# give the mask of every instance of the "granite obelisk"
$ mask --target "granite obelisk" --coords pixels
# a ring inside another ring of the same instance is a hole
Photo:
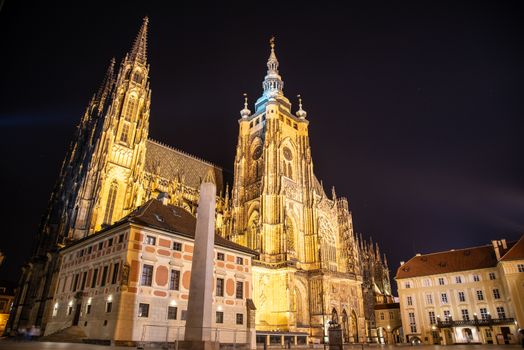
[[[212,338],[211,325],[212,327],[212,304],[214,256],[215,221],[216,195],[216,187],[213,173],[209,171],[201,184],[197,212],[196,228],[191,273],[189,296],[187,314],[184,343],[184,347],[194,349],[213,349],[217,345]]]

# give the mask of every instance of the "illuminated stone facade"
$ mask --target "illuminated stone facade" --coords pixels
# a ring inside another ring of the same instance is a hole
[[[396,276],[400,302],[400,308],[404,332],[407,341],[419,340],[427,344],[443,344],[472,343],[493,344],[516,343],[518,339],[518,331],[523,325],[524,305],[522,301],[524,293],[524,236],[517,242],[507,243],[506,240],[494,240],[491,245],[426,254],[418,254],[399,267]]]
[[[257,100],[253,114],[248,108],[247,97],[239,122],[239,136],[233,168],[234,178],[231,192],[225,183],[223,170],[219,167],[148,138],[151,94],[146,50],[148,22],[146,18],[131,51],[125,56],[116,74],[113,59],[101,87],[92,99],[79,125],[63,165],[38,237],[38,246],[32,259],[24,268],[11,322],[12,329],[24,324],[37,324],[43,327],[52,310],[51,304],[57,285],[58,249],[106,228],[152,198],[163,195],[169,203],[195,214],[200,183],[210,169],[214,174],[218,189],[216,227],[217,233],[223,237],[258,252],[260,258],[253,263],[254,302],[257,308],[256,317],[257,330],[266,334],[293,332],[308,336],[311,341],[321,341],[322,333],[333,314],[338,315],[346,342],[369,341],[374,324],[373,304],[379,301],[376,295],[390,295],[389,277],[385,278],[387,266],[378,253],[371,253],[366,244],[354,235],[352,217],[347,199],[337,197],[334,188],[329,198],[314,173],[312,153],[309,143],[309,122],[300,100],[298,111],[293,113],[290,101],[285,97],[273,40],[267,66],[267,74],[263,82],[263,95]],[[366,295],[371,295],[368,306]]]

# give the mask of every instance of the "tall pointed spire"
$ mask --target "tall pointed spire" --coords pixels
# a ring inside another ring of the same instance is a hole
[[[95,96],[95,100],[98,105],[99,111],[101,111],[107,97],[110,93],[114,83],[114,74],[115,60],[114,56],[111,60],[101,85],[98,91]]]
[[[273,97],[277,95],[281,95],[283,88],[283,82],[279,74],[278,69],[279,63],[275,53],[275,37],[273,36],[270,40],[270,47],[271,51],[267,63],[268,70],[263,83],[264,94],[268,97]]]
[[[147,40],[148,24],[149,20],[147,16],[143,18],[143,23],[140,29],[134,42],[133,46],[129,55],[129,59],[132,61],[136,61],[145,64],[147,59]]]

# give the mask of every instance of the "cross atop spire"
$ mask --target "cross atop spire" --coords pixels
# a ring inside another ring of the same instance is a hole
[[[144,17],[142,25],[137,35],[130,53],[129,58],[132,61],[136,61],[145,64],[147,59],[147,40],[148,24],[149,20],[147,16]]]
[[[267,74],[263,82],[264,94],[269,97],[273,97],[277,95],[282,94],[283,86],[283,81],[282,81],[278,71],[279,63],[275,53],[275,36],[271,37],[269,42],[271,51],[267,63],[267,68],[268,66]]]

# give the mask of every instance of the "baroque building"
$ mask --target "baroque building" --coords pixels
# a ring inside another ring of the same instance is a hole
[[[518,340],[518,332],[524,322],[524,235],[516,242],[508,242],[504,239],[492,241],[491,245],[424,254],[418,254],[405,263],[401,262],[396,275],[400,301],[400,307],[403,326],[407,342],[422,342],[428,344],[440,344],[444,345],[466,343],[499,344],[515,344]]]
[[[151,97],[147,56],[148,19],[146,17],[134,43],[116,70],[115,59],[111,62],[100,88],[90,101],[68,150],[38,234],[37,246],[31,259],[24,267],[8,328],[14,330],[26,325],[38,325],[43,328],[53,311],[52,302],[58,285],[59,251],[102,230],[107,229],[145,203],[160,196],[170,204],[195,215],[200,183],[210,170],[215,176],[218,193],[217,197],[216,232],[222,237],[257,252],[257,258],[253,260],[253,297],[256,308],[256,328],[261,337],[284,337],[286,333],[301,334],[318,343],[327,333],[328,320],[339,319],[345,342],[372,341],[374,322],[373,303],[388,303],[391,295],[387,265],[378,252],[378,246],[369,245],[354,235],[352,214],[347,199],[336,195],[334,187],[329,197],[314,173],[312,153],[309,142],[309,121],[299,96],[298,110],[293,113],[291,103],[284,93],[284,83],[279,73],[279,64],[272,38],[262,96],[256,101],[253,114],[249,109],[247,98],[240,113],[238,142],[233,166],[234,176],[231,192],[225,182],[223,168],[150,139],[148,134]]]

